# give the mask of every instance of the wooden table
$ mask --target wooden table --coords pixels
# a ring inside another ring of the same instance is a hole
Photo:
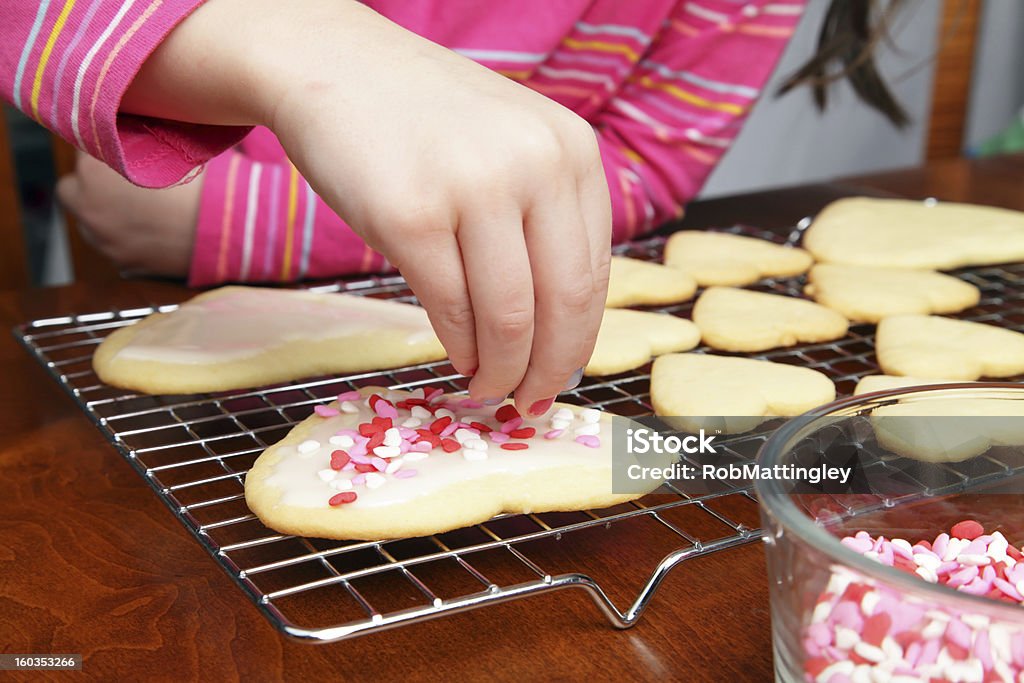
[[[766,681],[772,676],[769,612],[763,552],[758,543],[686,562],[669,577],[641,622],[628,632],[611,628],[583,592],[567,591],[504,604],[318,648],[285,640],[273,629],[82,414],[8,334],[0,338],[0,653],[83,653],[86,676],[103,679],[392,680],[579,680],[647,680]],[[977,162],[955,161],[929,167],[693,204],[682,227],[700,227],[738,222],[784,228],[839,196],[863,193],[973,201],[1024,210],[1024,156]],[[191,295],[182,287],[150,282],[127,282],[0,293],[0,324],[5,328],[35,318],[179,301]],[[609,557],[607,567],[627,573],[632,557]]]

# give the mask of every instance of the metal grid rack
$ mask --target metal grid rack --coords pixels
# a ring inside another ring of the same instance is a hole
[[[503,516],[469,528],[423,538],[373,542],[330,541],[281,535],[263,526],[244,506],[244,475],[258,455],[311,413],[313,406],[351,388],[373,384],[403,389],[426,385],[464,392],[465,380],[445,361],[375,373],[325,378],[252,390],[188,396],[145,396],[103,385],[91,370],[92,351],[112,331],[174,305],[37,320],[15,328],[17,338],[69,394],[185,526],[275,626],[290,637],[314,642],[331,642],[408,623],[568,587],[583,588],[613,624],[624,629],[637,621],[669,571],[686,560],[757,540],[756,503],[748,487],[727,488],[698,495],[674,489],[606,510]],[[845,338],[831,343],[798,346],[749,356],[819,369],[836,381],[840,396],[849,394],[858,378],[879,371],[874,359],[872,326],[853,326]],[[982,289],[981,303],[960,317],[1024,331],[1024,264],[963,270],[956,274]],[[634,417],[651,414],[648,365],[633,372],[585,381],[561,399]],[[666,536],[664,549],[641,547],[636,564],[647,562],[635,591],[613,597],[589,571],[603,554],[617,550],[640,527]],[[414,301],[401,278],[375,277],[315,289]],[[751,461],[767,432],[728,439],[722,459]],[[754,288],[798,297],[802,294],[803,278],[765,279]],[[621,254],[660,261],[664,237],[630,244]],[[787,236],[739,225],[728,231],[791,244],[798,242],[805,222]],[[693,302],[650,309],[688,318]]]

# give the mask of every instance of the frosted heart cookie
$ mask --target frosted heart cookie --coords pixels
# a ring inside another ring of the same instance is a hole
[[[588,376],[600,376],[620,373],[645,365],[652,357],[666,353],[690,350],[700,343],[700,332],[693,322],[668,314],[620,309],[608,309],[604,313],[594,352],[584,372]]]
[[[345,393],[298,425],[284,439],[261,454],[244,480],[247,505],[266,525],[282,533],[340,539],[381,539],[433,534],[484,521],[498,514],[574,510],[606,507],[640,497],[643,493],[612,493],[612,416],[596,410],[558,404],[545,417],[523,418],[510,403],[492,408],[464,397],[445,395],[440,391],[390,392],[375,387]]]
[[[886,374],[932,378],[947,378],[953,380],[975,380],[981,377],[1009,377],[1024,373],[1024,334],[989,325],[934,316],[913,315],[887,317],[878,324],[876,339],[876,353],[880,365]]]
[[[417,306],[353,295],[244,287],[226,287],[196,296],[170,313],[157,313],[109,335],[97,349],[92,363],[99,378],[108,384],[152,394],[208,392],[251,387],[323,374],[377,370],[443,359],[447,356],[431,327],[425,311]]]
[[[698,299],[693,310],[693,319],[699,328],[704,342],[715,349],[736,352],[752,352],[793,345],[803,342],[813,343],[829,341],[843,337],[848,329],[848,321],[835,311],[815,303],[796,298],[732,288],[713,287],[706,290]]]
[[[854,396],[868,393],[913,387],[963,382],[963,380],[942,379],[883,375],[868,375],[859,380],[853,392]]]
[[[654,362],[651,379],[651,398],[655,413],[689,430],[718,428],[728,433],[747,431],[768,417],[797,415],[835,399],[835,387],[831,380],[820,372],[806,368],[760,360],[693,353],[663,355]]]
[[[799,275],[807,271],[812,262],[811,256],[803,249],[782,246],[760,239],[726,233],[699,231],[681,231],[673,234],[668,240],[665,247],[665,264],[682,270],[691,275],[702,286],[722,285],[727,286],[740,286],[751,284],[764,277],[786,277]]]
[[[851,320],[858,322],[876,323],[886,316],[911,313],[925,314],[958,312],[976,305],[981,297],[978,288],[958,278],[932,271],[833,264],[817,264],[810,270],[805,291],[819,303],[835,310]]]
[[[616,256],[611,258],[609,286],[606,307],[615,308],[639,305],[662,305],[686,301],[693,297],[697,287],[695,280],[687,274],[660,264],[629,258]]]
[[[909,200],[856,197],[837,200],[821,211],[805,234],[803,244],[819,261],[857,265],[945,270],[974,265],[1004,263],[1024,260],[1024,213],[998,208],[948,202],[928,203]]]

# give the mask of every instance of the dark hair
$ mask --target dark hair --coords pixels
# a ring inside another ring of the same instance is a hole
[[[906,111],[890,90],[878,72],[874,57],[875,47],[887,34],[892,15],[904,4],[906,0],[890,0],[881,11],[878,0],[832,0],[819,33],[816,54],[784,82],[778,92],[779,96],[801,85],[811,85],[814,100],[820,111],[827,105],[828,86],[846,77],[860,99],[883,114],[898,128],[908,124],[910,119]],[[833,70],[831,66],[837,62],[841,68]]]

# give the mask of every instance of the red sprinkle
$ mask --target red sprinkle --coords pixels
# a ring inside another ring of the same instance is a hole
[[[509,432],[509,436],[513,438],[524,439],[528,439],[533,437],[536,433],[536,429],[532,427],[522,428],[513,430]]]
[[[495,418],[502,422],[504,422],[521,416],[513,404],[507,404],[500,407],[495,414]]]
[[[485,433],[493,431],[492,428],[483,423],[474,421],[470,423],[470,426],[476,429],[482,433]]]
[[[331,453],[330,467],[334,470],[340,471],[351,459],[348,453],[343,450],[336,450]]]
[[[984,534],[984,527],[978,522],[974,520],[964,520],[954,525],[951,530],[951,535],[956,538],[970,540],[972,541]]]
[[[454,439],[446,438],[440,441],[442,447],[444,451],[450,453],[460,449],[461,445]]]
[[[358,430],[361,435],[365,437],[369,437],[379,430],[371,423],[362,423],[358,425]]]
[[[379,416],[373,418],[371,422],[377,429],[381,430],[385,430],[389,429],[393,427],[393,423],[391,418],[379,417]]]
[[[447,415],[432,422],[429,428],[432,433],[439,434],[452,423],[452,418]]]
[[[362,473],[367,473],[377,471],[373,464],[367,463],[355,463],[355,471]]]
[[[529,448],[528,444],[520,442],[507,442],[501,444],[500,448],[507,450],[523,450]]]
[[[379,431],[375,432],[369,437],[369,441],[366,445],[367,451],[372,452],[374,448],[383,444],[385,433],[384,429]]]
[[[378,394],[372,394],[368,400],[368,404],[371,409],[375,411],[375,406],[378,401],[385,400]]]
[[[333,506],[337,506],[354,502],[357,498],[357,493],[350,491],[345,491],[332,496],[329,500],[329,505]]]
[[[430,443],[432,447],[436,447],[440,445],[440,438],[428,429],[417,429],[416,432],[420,436],[420,440]]]
[[[884,612],[879,612],[869,617],[865,620],[861,636],[862,640],[873,646],[879,647],[882,641],[888,633],[892,625],[892,619],[890,615]]]

